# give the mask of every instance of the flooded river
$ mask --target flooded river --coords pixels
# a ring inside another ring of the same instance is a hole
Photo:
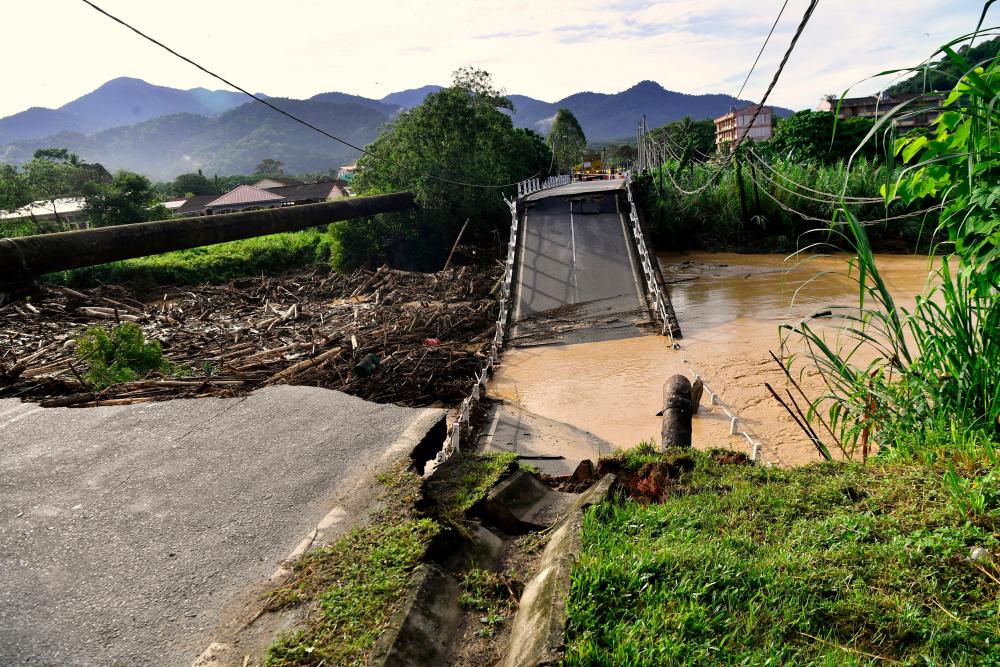
[[[792,322],[830,305],[857,305],[857,285],[845,276],[846,263],[843,257],[811,257],[807,263],[781,255],[693,254],[660,254],[659,260],[683,334],[679,350],[672,349],[666,337],[644,336],[611,341],[507,350],[491,387],[493,393],[533,414],[588,432],[611,447],[630,447],[643,440],[659,440],[662,382],[673,373],[698,374],[742,418],[744,427],[762,443],[765,459],[777,465],[793,465],[819,459],[814,447],[764,387],[765,381],[781,392],[786,385],[785,376],[770,357],[769,350],[779,352],[779,324]],[[929,265],[925,256],[880,255],[878,261],[890,290],[906,306],[925,290]],[[729,435],[729,419],[705,397],[694,421],[694,444],[699,447],[727,446],[750,453],[745,438]],[[801,386],[812,395],[821,388],[818,376],[805,374]]]

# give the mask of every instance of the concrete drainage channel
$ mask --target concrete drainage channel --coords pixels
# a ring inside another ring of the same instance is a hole
[[[445,665],[495,665],[506,667],[524,667],[557,663],[563,655],[566,612],[572,568],[580,552],[584,510],[608,497],[615,483],[614,474],[595,480],[582,494],[555,491],[526,470],[518,469],[498,483],[481,503],[472,509],[469,534],[457,545],[454,538],[444,538],[429,548],[427,560],[412,574],[402,602],[371,652],[368,665],[378,667]],[[493,651],[478,651],[466,642],[482,612],[464,609],[460,603],[462,593],[461,574],[473,567],[499,573],[510,556],[515,541],[533,535],[546,542],[541,554],[534,558],[534,575],[525,584],[509,627],[509,637]],[[435,476],[447,474],[451,461],[435,469],[425,481],[433,485]]]

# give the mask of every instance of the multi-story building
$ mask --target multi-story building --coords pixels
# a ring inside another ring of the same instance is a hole
[[[877,119],[885,115],[898,105],[909,102],[893,122],[901,133],[916,128],[927,127],[939,116],[941,102],[945,99],[946,93],[932,93],[889,96],[880,95],[841,99],[835,96],[825,96],[815,110],[833,112],[839,108],[838,118],[844,119],[857,117]]]
[[[750,122],[759,105],[749,105],[740,109],[733,108],[725,115],[714,120],[716,127],[716,146],[718,151],[726,152],[731,150]],[[771,137],[773,128],[773,110],[769,107],[763,107],[745,135],[755,141],[760,141]]]

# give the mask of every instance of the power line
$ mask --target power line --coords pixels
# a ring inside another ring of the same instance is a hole
[[[828,197],[831,202],[836,203],[842,201],[853,204],[874,203],[880,203],[886,201],[881,197],[867,197],[843,196],[827,192],[814,189],[798,182],[781,172],[750,148],[749,152],[752,157],[756,159],[755,163],[760,165],[783,180],[803,190],[816,194]],[[796,196],[800,196],[804,198],[811,198],[803,195],[793,192]]]
[[[348,147],[377,159],[399,166],[397,162],[347,141],[277,106],[200,64],[133,26],[124,20],[110,13],[89,0],[80,0],[84,3],[103,15],[178,58],[184,61],[212,77],[286,117]],[[484,189],[502,189],[516,186],[518,182],[496,185],[469,183],[431,174],[426,174],[429,178],[454,185]]]
[[[834,224],[838,224],[842,225],[847,223],[833,221],[829,219],[818,218],[802,212],[782,202],[769,192],[766,187],[762,187],[751,175],[751,180],[758,188],[758,190],[762,192],[777,205],[786,212],[794,214],[805,220],[822,223],[827,225]],[[862,226],[872,226],[892,221],[901,220],[910,218],[930,213],[943,208],[943,204],[937,204],[930,207],[911,212],[898,215],[868,220],[859,220],[858,223]]]
[[[698,194],[708,188],[715,179],[732,161],[735,154],[735,147],[739,146],[746,138],[751,128],[764,107],[766,102],[777,83],[800,37],[819,3],[819,0],[810,0],[801,20],[769,85],[751,117],[734,144],[734,150],[727,155],[714,174],[700,187],[693,191],[680,190],[683,194],[690,195]]]
[[[772,35],[789,1],[785,0],[762,46],[735,98],[738,100],[751,76]]]

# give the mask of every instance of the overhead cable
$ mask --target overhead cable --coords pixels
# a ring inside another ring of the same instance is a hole
[[[347,141],[285,110],[229,80],[138,29],[122,19],[110,13],[89,0],[80,0],[84,3],[103,15],[171,54],[230,87],[242,93],[257,102],[266,106],[274,111],[331,139],[371,157],[399,166],[398,162]],[[483,189],[502,189],[516,186],[518,182],[499,184],[479,184],[456,180],[428,173],[427,177],[439,181],[459,186]]]
[[[736,96],[737,101],[738,100],[751,76],[772,35],[789,1],[785,0],[770,30],[747,75]]]

